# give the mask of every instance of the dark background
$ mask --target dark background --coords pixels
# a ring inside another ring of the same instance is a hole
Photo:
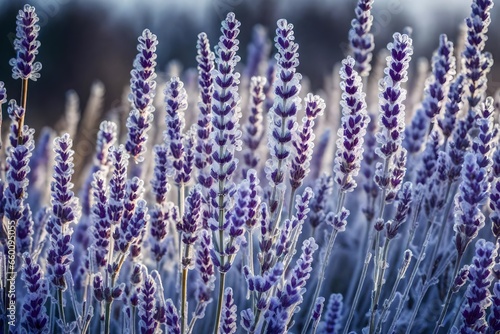
[[[144,28],[150,28],[159,38],[157,71],[164,71],[168,62],[175,59],[179,60],[185,68],[196,66],[196,35],[202,31],[208,32],[212,47],[218,41],[220,21],[228,11],[234,11],[241,22],[240,51],[242,62],[246,61],[246,46],[250,38],[253,25],[259,23],[269,28],[269,37],[273,38],[277,18],[285,18],[295,26],[295,37],[300,46],[300,72],[310,78],[312,90],[317,90],[323,85],[324,77],[330,74],[334,65],[346,55],[347,35],[354,12],[356,1],[334,0],[329,1],[313,0],[280,1],[276,0],[204,0],[200,1],[110,0],[105,1],[89,0],[35,0],[26,2],[35,6],[40,18],[41,33],[39,38],[42,43],[38,59],[42,64],[41,78],[36,82],[30,82],[29,90],[27,123],[38,129],[44,125],[53,125],[63,112],[66,92],[73,88],[80,97],[80,106],[83,110],[93,80],[103,81],[106,89],[105,110],[120,103],[124,87],[129,83],[132,63],[136,53],[137,37]],[[455,41],[459,25],[469,13],[470,0],[428,1],[415,2],[404,0],[376,0],[373,8],[376,49],[385,48],[393,32],[400,31],[407,26],[412,26],[415,50],[414,57],[430,57],[437,45],[439,33],[447,33],[450,39]],[[15,19],[17,12],[25,2],[14,0],[0,1],[0,80],[5,82],[8,92],[8,98],[19,98],[21,82],[12,80],[9,59],[15,56],[11,41],[15,36]],[[496,24],[498,9],[494,7],[487,46],[495,57],[498,53],[500,24]],[[500,87],[500,80],[494,80],[499,67],[495,66],[490,77],[490,94]]]

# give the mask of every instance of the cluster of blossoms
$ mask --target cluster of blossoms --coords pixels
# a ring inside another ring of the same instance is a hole
[[[400,333],[496,333],[500,331],[500,127],[499,122],[500,94],[487,97],[487,77],[492,65],[492,55],[484,51],[493,1],[473,0],[462,49],[457,54],[447,35],[440,35],[428,80],[419,86],[424,91],[407,100],[407,82],[412,80],[412,40],[409,33],[395,33],[380,61],[373,65],[372,0],[358,0],[348,37],[352,53],[339,63],[335,79],[339,95],[323,97],[307,90],[299,73],[299,52],[293,25],[282,19],[277,22],[274,58],[266,29],[255,27],[245,66],[241,64],[239,40],[240,23],[232,12],[222,21],[221,35],[213,51],[207,34],[201,32],[196,39],[196,70],[177,73],[167,80],[155,73],[158,39],[148,28],[139,37],[130,83],[130,113],[125,123],[114,110],[98,125],[96,119],[102,89],[94,90],[89,105],[94,106],[78,124],[78,97],[70,93],[63,134],[47,129],[35,140],[35,131],[25,124],[28,79],[39,80],[41,65],[34,60],[39,48],[37,17],[34,7],[26,5],[17,16],[16,57],[11,60],[13,78],[22,80],[21,99],[8,101],[5,84],[0,81],[0,111],[6,103],[10,124],[5,144],[0,140],[0,297],[0,327],[11,333],[206,333]],[[94,126],[98,137],[92,157],[78,151],[79,127]],[[330,105],[340,105],[339,114],[330,115]],[[155,98],[157,86],[162,88],[163,99]],[[328,122],[332,118],[340,121],[336,129]]]

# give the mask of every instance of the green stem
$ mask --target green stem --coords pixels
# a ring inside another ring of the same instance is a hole
[[[61,289],[57,289],[57,294],[58,306],[59,316],[65,327],[66,323],[64,311],[63,300],[63,292]]]
[[[387,257],[390,239],[386,238],[384,244],[383,249],[383,253],[382,258],[380,264],[382,267],[379,272],[378,277],[376,281],[377,288],[375,290],[374,301],[372,304],[370,319],[370,327],[369,332],[372,333],[375,329],[375,311],[377,310],[380,297],[383,284],[384,275],[385,271],[385,262],[387,261]]]
[[[106,301],[105,303],[105,307],[104,330],[104,334],[109,334],[110,332],[110,325],[111,311],[111,307],[113,300],[109,301],[110,302]]]
[[[182,269],[181,280],[181,333],[185,333],[185,331],[188,327],[188,317],[187,294],[188,272],[187,266]],[[184,252],[184,259],[187,259],[189,256],[190,246],[186,244]]]

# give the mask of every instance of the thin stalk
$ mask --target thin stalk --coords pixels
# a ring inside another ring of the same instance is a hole
[[[110,332],[110,321],[111,307],[113,300],[109,301],[111,302],[105,302],[105,309],[104,328],[104,332],[105,334],[109,334]]]
[[[389,309],[390,306],[394,300],[400,282],[404,276],[404,274],[402,271],[402,267],[400,269],[392,290],[391,291],[389,298],[384,302],[382,311],[378,323],[376,327],[375,333],[380,333],[382,329],[383,321],[384,318]],[[403,261],[402,265],[403,267],[404,263],[404,258]]]
[[[57,292],[58,308],[60,318],[65,326],[66,326],[66,322],[65,317],[63,303],[63,292],[61,289],[57,289]]]
[[[27,99],[28,83],[28,79],[22,79],[22,90],[21,94],[22,98],[22,108],[24,109],[24,113],[22,117],[18,120],[18,145],[24,143],[22,143],[23,133],[22,134],[24,123],[24,118],[26,113]]]
[[[333,229],[331,236],[327,245],[327,250],[323,259],[317,285],[313,296],[312,301],[315,301],[318,297],[324,282],[325,274],[329,259],[338,233],[338,229]],[[309,308],[307,315],[306,322],[303,328],[301,333],[305,334],[310,324],[312,312],[314,308],[314,302],[312,302]],[[339,197],[337,206],[336,215],[338,215],[341,211],[345,201],[345,192],[341,191]]]
[[[427,232],[426,237],[422,246],[419,256],[410,276],[410,278],[403,293],[401,297],[394,317],[390,328],[388,333],[392,333],[395,329],[396,323],[403,309],[403,304],[404,304],[412,286],[414,280],[418,272],[418,268],[425,257],[425,249],[426,249],[431,236],[432,229],[430,227]]]
[[[452,277],[452,280],[449,286],[447,294],[444,303],[442,307],[442,310],[435,327],[433,333],[433,334],[437,334],[442,326],[443,326],[443,321],[446,315],[452,296],[453,282],[457,275],[459,270],[461,261],[463,256],[462,254],[458,254],[455,265]]]
[[[293,210],[293,206],[294,198],[296,191],[296,189],[292,189],[291,192],[289,200],[288,213],[288,219],[290,220],[292,218]]]
[[[220,272],[220,285],[218,297],[218,303],[216,315],[216,320],[214,330],[214,334],[218,334],[219,332],[219,324],[220,324],[222,308],[224,296],[225,275],[225,273],[224,272]]]
[[[188,272],[187,266],[182,269],[181,286],[181,333],[185,333],[185,331],[188,327],[188,315],[187,294]],[[188,258],[189,256],[190,249],[189,245],[186,245],[184,251],[184,258]]]
[[[372,307],[370,318],[370,327],[369,332],[372,333],[375,329],[375,311],[377,310],[383,284],[384,275],[386,266],[385,267],[385,262],[387,259],[388,252],[390,241],[390,239],[386,238],[384,244],[383,249],[383,253],[382,258],[380,264],[383,267],[380,269],[378,277],[376,281],[377,288],[375,290],[374,301]]]
[[[137,308],[134,306],[132,306],[131,315],[131,327],[130,325],[131,334],[135,334],[136,332],[136,316]]]

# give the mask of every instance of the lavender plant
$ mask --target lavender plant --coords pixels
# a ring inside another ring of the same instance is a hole
[[[221,35],[213,51],[207,33],[200,33],[195,41],[197,70],[180,71],[164,81],[163,98],[156,98],[157,37],[147,29],[141,33],[130,81],[129,114],[125,125],[111,112],[100,124],[93,158],[76,169],[78,128],[77,99],[72,94],[68,125],[51,143],[54,131],[47,129],[35,140],[34,130],[26,125],[27,81],[39,79],[40,63],[34,61],[40,46],[35,9],[27,4],[17,17],[16,59],[11,60],[13,78],[22,80],[21,101],[8,101],[9,128],[5,145],[0,141],[0,219],[0,327],[4,333],[170,333],[174,334],[213,333],[428,333],[495,333],[500,330],[499,248],[500,244],[500,160],[498,104],[486,89],[493,56],[485,51],[492,0],[473,0],[464,39],[456,71],[453,44],[445,35],[440,36],[429,79],[424,86],[422,66],[416,75],[410,65],[413,49],[410,34],[395,33],[372,74],[371,58],[375,46],[371,0],[358,0],[348,39],[353,53],[341,62],[329,82],[338,82],[339,97],[311,91],[299,72],[299,42],[302,38],[284,18],[277,22],[274,59],[269,59],[271,44],[263,27],[255,28],[246,64],[240,64],[240,23],[232,12],[222,20]],[[7,99],[5,84],[0,80],[0,112]],[[165,108],[166,116],[153,124],[153,112]],[[329,148],[330,133],[336,133],[335,150]],[[329,114],[335,104],[342,106],[339,114]],[[411,118],[404,115],[411,107],[416,111]],[[83,119],[85,130],[95,122]],[[407,86],[414,90],[406,102]],[[469,245],[475,241],[475,253]]]

